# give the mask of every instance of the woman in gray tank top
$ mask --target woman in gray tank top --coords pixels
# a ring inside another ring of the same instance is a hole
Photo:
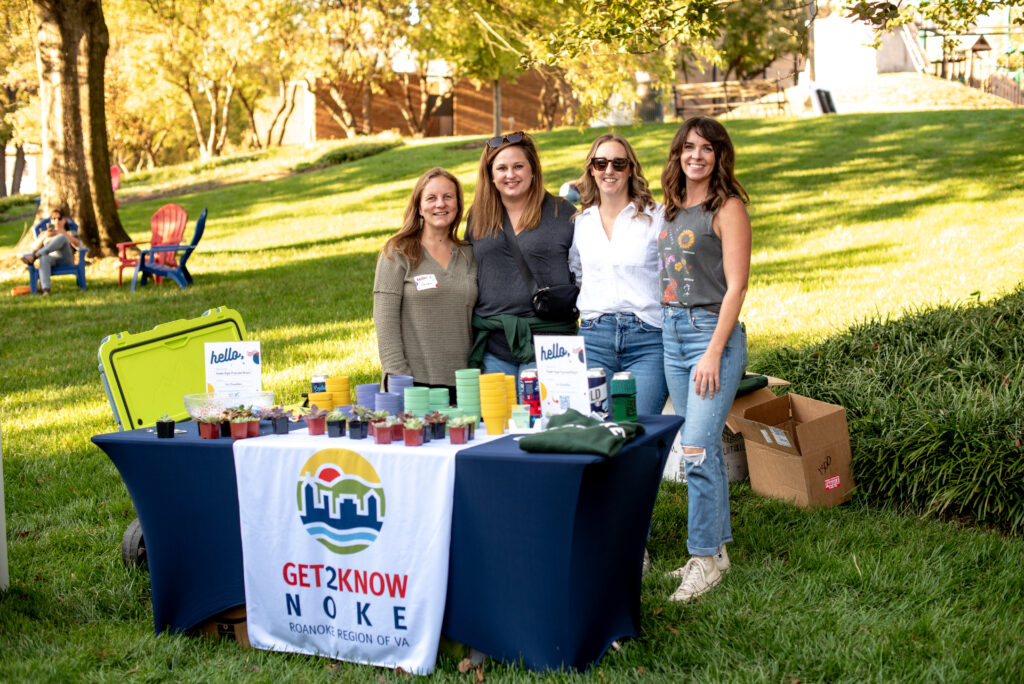
[[[725,421],[747,364],[746,338],[739,317],[748,284],[751,252],[751,227],[745,204],[750,200],[734,174],[734,147],[724,127],[712,118],[697,117],[687,120],[674,137],[662,177],[666,222],[659,236],[659,262],[665,372],[671,400],[676,413],[684,418],[681,437],[688,490],[688,552],[692,555],[686,565],[673,572],[682,582],[671,598],[676,601],[687,601],[717,585],[729,563],[724,546],[732,540],[729,513],[728,482],[721,441]]]

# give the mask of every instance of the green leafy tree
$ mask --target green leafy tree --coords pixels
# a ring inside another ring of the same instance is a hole
[[[738,0],[729,4],[725,10],[718,49],[717,61],[721,64],[726,81],[733,78],[746,79],[754,78],[776,60],[787,55],[798,54],[806,55],[808,47],[808,5],[790,0]]]
[[[917,13],[927,21],[934,22],[941,32],[958,33],[964,32],[976,24],[978,18],[1003,8],[1024,8],[1024,0],[920,0],[914,3],[907,0],[847,0],[844,4],[844,15],[862,21],[881,31],[910,22]],[[1012,20],[1019,25],[1024,25],[1024,15],[1018,13]]]
[[[6,163],[6,148],[9,143],[14,142],[16,147],[16,156],[11,182],[11,194],[19,193],[21,178],[25,164],[24,139],[16,127],[19,118],[18,113],[28,105],[30,98],[38,92],[38,77],[35,61],[35,49],[32,39],[33,13],[31,0],[6,0],[0,7],[0,196],[7,196]]]

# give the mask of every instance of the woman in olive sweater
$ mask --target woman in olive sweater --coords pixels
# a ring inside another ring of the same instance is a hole
[[[472,247],[455,235],[464,211],[463,190],[457,178],[442,168],[433,168],[419,178],[405,211],[403,226],[385,245],[378,260],[373,290],[374,302],[373,314],[384,381],[391,375],[411,375],[417,385],[447,387],[454,399],[454,371],[465,367],[471,341],[471,319],[477,295],[477,269]]]

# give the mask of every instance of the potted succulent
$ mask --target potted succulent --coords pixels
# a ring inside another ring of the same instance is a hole
[[[332,438],[344,437],[346,433],[346,427],[347,413],[340,409],[333,409],[326,417],[326,424],[328,436]]]
[[[392,441],[401,441],[404,437],[404,423],[407,416],[412,417],[408,414],[398,414],[398,415],[391,417],[388,422],[392,430]]]
[[[164,413],[157,419],[156,424],[157,438],[173,438],[175,431],[175,422],[173,418],[166,413]]]
[[[350,409],[349,413],[351,417],[348,423],[348,431],[350,439],[363,439],[367,438],[370,412],[368,408],[359,405],[355,405]]]
[[[215,439],[221,436],[221,425],[224,419],[223,412],[218,408],[209,407],[201,410],[195,419],[198,424],[200,437],[206,439]]]
[[[304,415],[310,435],[322,435],[325,431],[326,416],[329,414],[328,410],[319,408],[315,403],[304,409]]]
[[[230,429],[232,439],[242,439],[249,436],[249,417],[244,410],[234,409],[230,411],[231,415],[230,420]]]
[[[413,416],[405,420],[403,424],[403,432],[404,444],[407,446],[422,446],[424,442],[424,424],[422,419]]]
[[[287,434],[289,431],[290,412],[285,410],[282,406],[278,405],[272,407],[264,412],[264,417],[270,420],[273,434]]]
[[[443,439],[445,435],[447,416],[437,411],[428,412],[424,417],[426,424],[426,429],[430,432],[433,439]]]
[[[240,406],[242,413],[246,420],[248,430],[247,437],[259,437],[260,414],[258,409],[252,406]]]
[[[472,417],[464,416],[458,416],[448,420],[448,430],[450,443],[454,445],[467,443],[470,419]]]
[[[220,414],[221,418],[220,427],[220,437],[231,437],[231,432],[230,427],[231,409],[222,409]]]
[[[378,428],[382,429],[389,426],[387,421],[390,416],[389,412],[385,410],[375,410],[370,413],[369,420],[369,434],[375,437]]]
[[[466,425],[468,429],[467,434],[467,440],[471,441],[475,439],[475,429],[479,422],[479,417],[474,415],[464,417],[467,419]]]
[[[387,411],[374,411],[375,420],[372,424],[375,443],[379,445],[384,444],[390,444],[392,441],[392,436],[391,417],[387,416],[380,418],[379,414],[383,413],[387,415]]]

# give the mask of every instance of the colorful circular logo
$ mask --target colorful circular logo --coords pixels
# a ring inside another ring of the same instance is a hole
[[[311,536],[333,552],[344,555],[357,553],[371,545],[377,538],[383,525],[385,513],[385,495],[379,476],[369,462],[357,453],[344,448],[329,448],[317,452],[303,465],[297,485],[297,507],[302,524]]]

